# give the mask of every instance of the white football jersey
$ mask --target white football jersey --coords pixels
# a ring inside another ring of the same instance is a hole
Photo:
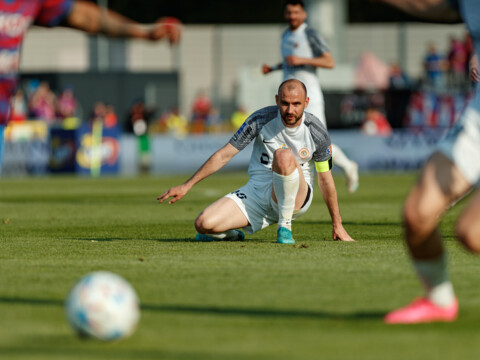
[[[251,182],[263,183],[272,181],[272,169],[273,155],[276,150],[282,148],[287,148],[291,150],[297,161],[301,165],[305,179],[313,187],[315,180],[314,176],[315,162],[320,163],[331,160],[331,141],[325,126],[312,114],[304,112],[300,126],[293,128],[285,127],[281,119],[280,112],[277,106],[270,106],[259,110],[250,115],[244,123],[228,142],[239,150],[243,149],[254,139],[254,145],[248,170]]]
[[[284,59],[288,56],[293,55],[304,58],[312,58],[321,56],[326,52],[330,51],[324,39],[320,36],[316,30],[304,23],[294,31],[287,29],[282,36],[282,46],[281,44],[283,63],[283,75],[284,80],[291,79],[296,79],[302,81],[305,85],[307,89],[307,95],[311,100],[306,110],[312,113],[321,120],[324,125],[326,124],[324,110],[324,100],[319,81],[316,71],[316,67],[308,65],[290,66]]]

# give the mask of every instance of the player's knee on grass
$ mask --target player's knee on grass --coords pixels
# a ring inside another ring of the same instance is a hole
[[[214,230],[215,225],[213,221],[202,212],[196,219],[195,222],[195,227],[198,233],[203,234],[207,234],[215,232],[215,228]]]
[[[208,231],[205,227],[204,217],[203,214],[201,214],[196,218],[195,223],[195,227],[197,232],[201,234],[207,234],[208,232]]]
[[[275,150],[274,156],[273,163],[272,167],[275,172],[282,175],[288,175],[294,171],[297,166],[295,159],[290,149],[282,149]]]

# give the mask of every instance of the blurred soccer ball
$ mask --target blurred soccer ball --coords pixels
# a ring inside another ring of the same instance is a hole
[[[91,337],[106,341],[125,338],[133,334],[136,328],[140,315],[139,301],[136,293],[132,286],[123,278],[113,273],[104,271],[97,271],[89,274],[80,279],[69,293],[65,304],[67,317],[70,324],[79,335]]]

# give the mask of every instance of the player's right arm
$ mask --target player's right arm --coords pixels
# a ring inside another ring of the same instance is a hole
[[[280,70],[284,69],[283,68],[283,64],[282,63],[278,63],[280,64],[272,65],[272,66],[265,64],[262,66],[262,70],[263,74],[267,74],[273,71]]]
[[[63,24],[65,26],[85,31],[92,34],[103,34],[111,37],[134,38],[153,40],[158,40],[166,37],[173,44],[178,42],[180,38],[180,25],[179,21],[173,18],[167,18],[161,19],[152,27],[148,27],[138,23],[113,11],[102,8],[93,3],[84,1],[74,1],[72,7]]]
[[[228,143],[217,151],[196,171],[194,175],[183,184],[170,188],[156,199],[161,203],[170,198],[169,205],[183,198],[194,185],[202,180],[218,171],[230,161],[240,150],[236,149],[232,144]]]
[[[431,21],[448,22],[460,22],[461,18],[459,12],[453,5],[451,0],[376,0],[376,1],[385,3],[395,7],[411,15]]]

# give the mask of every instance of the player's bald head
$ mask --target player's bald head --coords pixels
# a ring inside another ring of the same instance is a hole
[[[307,95],[307,91],[306,87],[303,82],[300,81],[295,79],[290,79],[283,81],[280,85],[278,89],[278,96],[281,96],[284,92],[288,91],[288,92],[292,91],[299,90],[303,92],[305,96],[306,99]]]

